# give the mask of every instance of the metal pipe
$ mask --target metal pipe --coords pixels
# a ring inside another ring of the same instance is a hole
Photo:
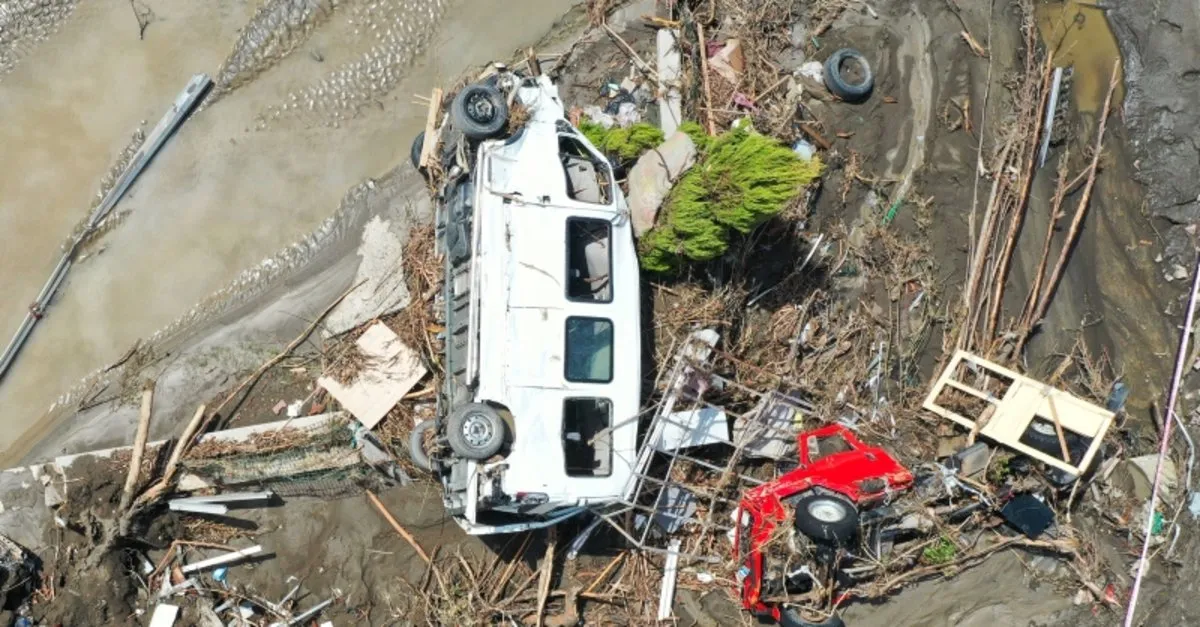
[[[1050,96],[1047,105],[1042,142],[1039,154],[1038,169],[1043,166],[1047,157],[1054,121],[1054,114],[1057,108],[1057,103],[1060,91],[1064,69],[1060,67],[1055,69]]]
[[[1143,544],[1136,574],[1124,622],[1124,627],[1132,627],[1142,580],[1147,569],[1148,556],[1152,535],[1151,531],[1159,489],[1162,483],[1164,460],[1168,453],[1172,425],[1174,421],[1170,419],[1174,412],[1181,380],[1186,363],[1190,336],[1193,329],[1196,302],[1200,289],[1200,253],[1199,251],[1193,269],[1193,282],[1177,351],[1176,362],[1170,385],[1166,406],[1169,416],[1164,421],[1159,453],[1159,460],[1156,468],[1148,510]]]
[[[112,188],[93,212],[84,231],[73,241],[46,281],[15,334],[0,356],[0,381],[4,376],[64,281],[80,245],[97,227],[121,199],[151,160],[207,92],[213,81],[205,74],[198,74],[193,76],[185,88],[176,99],[172,107],[159,122],[149,135],[148,144],[140,149]]]

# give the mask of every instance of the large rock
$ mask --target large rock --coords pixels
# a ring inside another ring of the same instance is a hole
[[[691,138],[683,131],[676,131],[663,144],[641,156],[628,174],[628,202],[635,234],[638,238],[653,227],[659,209],[676,181],[695,163],[696,147]]]

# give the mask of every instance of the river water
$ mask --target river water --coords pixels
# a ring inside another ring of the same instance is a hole
[[[150,337],[237,276],[313,230],[332,213],[349,187],[406,159],[412,138],[424,126],[424,108],[412,97],[448,83],[469,66],[504,57],[540,38],[573,3],[569,0],[520,0],[513,2],[418,0],[363,1],[269,0],[261,12],[257,3],[229,0],[200,3],[170,0],[134,4],[151,10],[143,38],[128,0],[92,0],[53,14],[67,16],[55,24],[39,24],[25,40],[0,39],[19,52],[12,70],[0,75],[0,294],[0,341],[7,342],[60,255],[62,243],[93,206],[102,181],[137,129],[150,130],[194,73],[228,77],[233,59],[243,78],[187,121],[116,209],[124,218],[87,250],[0,388],[0,459],[21,456],[15,444],[80,378],[119,359],[136,341]]]

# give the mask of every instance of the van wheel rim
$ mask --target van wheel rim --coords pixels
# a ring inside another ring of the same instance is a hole
[[[479,123],[489,123],[495,116],[495,109],[489,97],[484,94],[474,94],[468,98],[465,108],[470,118]]]
[[[845,519],[847,515],[846,508],[841,504],[831,500],[821,500],[809,504],[807,508],[808,513],[814,518],[823,523],[835,523]]]
[[[463,424],[462,431],[465,442],[474,448],[482,448],[490,442],[493,436],[493,428],[491,422],[484,416],[480,414],[472,414],[467,416]]]

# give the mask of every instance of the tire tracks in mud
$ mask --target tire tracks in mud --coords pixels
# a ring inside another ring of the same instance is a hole
[[[931,118],[934,84],[931,56],[928,52],[931,39],[931,33],[928,20],[914,4],[912,15],[903,20],[898,31],[906,33],[896,54],[901,63],[907,60],[913,61],[913,75],[909,77],[908,88],[912,106],[913,127],[909,139],[904,168],[900,175],[900,180],[891,198],[890,207],[904,201],[911,189],[916,172],[924,165],[926,154],[926,138]]]

